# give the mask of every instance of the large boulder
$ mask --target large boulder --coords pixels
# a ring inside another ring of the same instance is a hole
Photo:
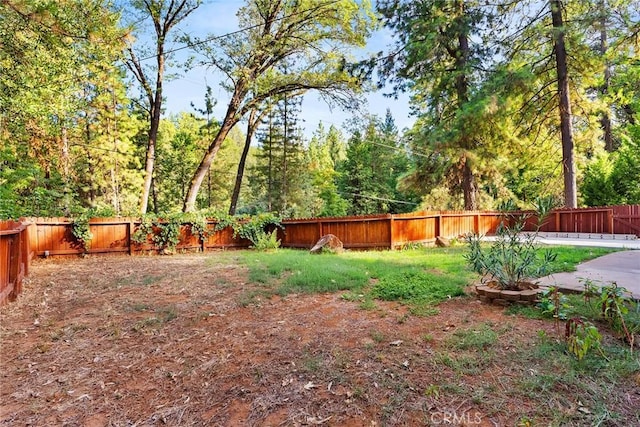
[[[343,250],[343,244],[339,238],[332,234],[327,234],[322,237],[314,246],[309,252],[313,254],[318,254],[324,251],[335,253],[341,253]]]

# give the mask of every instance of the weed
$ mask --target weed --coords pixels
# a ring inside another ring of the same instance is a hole
[[[365,296],[364,294],[357,292],[350,291],[341,295],[341,298],[346,301],[355,302],[359,302],[364,300]]]
[[[436,384],[429,384],[431,385],[427,386],[424,392],[424,395],[428,397],[433,397],[438,398],[440,395],[440,386]]]
[[[302,359],[301,364],[302,369],[306,372],[310,374],[317,374],[321,369],[323,365],[323,360],[322,355],[316,355],[305,353]]]
[[[132,330],[136,332],[141,332],[147,328],[153,326],[157,325],[161,322],[160,321],[157,317],[149,317],[138,321],[132,326]]]
[[[130,310],[137,312],[142,312],[150,309],[150,307],[148,304],[142,303],[136,303],[130,306]]]
[[[264,296],[264,292],[259,290],[252,290],[247,292],[243,293],[238,297],[237,302],[239,306],[245,308],[252,305],[260,305],[260,296]]]
[[[385,339],[385,338],[384,334],[378,331],[371,331],[370,335],[374,342],[378,343],[382,343]]]
[[[173,306],[168,306],[170,307],[166,307],[159,311],[160,317],[160,321],[163,323],[169,322],[169,321],[173,320],[178,317],[177,309]]]
[[[162,277],[154,276],[144,276],[141,281],[142,286],[143,285],[146,286],[153,284],[158,281]]]
[[[632,351],[634,347],[635,337],[635,333],[640,331],[640,323],[629,328],[625,320],[625,316],[629,314],[629,307],[634,304],[632,300],[629,296],[629,292],[624,288],[620,287],[613,281],[611,285],[605,286],[601,288],[601,294],[600,299],[602,316],[610,325],[616,331],[623,334]]]
[[[397,317],[397,321],[399,324],[403,324],[407,322],[410,318],[410,313],[406,313],[401,316],[399,316]]]
[[[447,339],[447,344],[454,349],[463,350],[473,349],[478,350],[484,350],[497,342],[498,334],[491,329],[491,327],[486,324],[481,324],[479,328],[475,328],[455,331],[453,335]]]
[[[582,360],[589,350],[593,349],[597,349],[601,351],[600,345],[602,337],[598,330],[592,323],[583,321],[577,318],[572,318],[567,322],[566,327],[565,338],[567,342],[567,347],[570,353],[574,354],[578,360]]]
[[[567,320],[567,312],[571,307],[566,296],[559,292],[558,288],[554,287],[550,287],[542,292],[539,303],[536,306],[541,309],[543,315],[552,317],[555,321],[556,329],[559,330],[559,320]]]
[[[361,303],[360,302],[359,308],[363,310],[375,310],[377,307],[373,299],[369,296],[365,297]]]
[[[421,302],[410,304],[409,309],[410,314],[419,317],[425,317],[434,316],[440,313],[440,310],[436,307],[433,306],[433,303]]]

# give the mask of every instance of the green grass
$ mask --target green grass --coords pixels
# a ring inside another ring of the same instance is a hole
[[[421,306],[436,303],[448,298],[463,294],[463,288],[477,279],[476,275],[465,268],[464,248],[428,249],[423,248],[401,251],[346,252],[339,255],[333,254],[312,255],[305,251],[281,249],[275,252],[261,252],[243,251],[239,261],[249,268],[249,281],[273,287],[275,293],[282,295],[290,293],[317,293],[347,291],[345,299],[360,301],[364,307],[372,308],[371,297],[386,300],[396,300]]]
[[[498,341],[498,334],[492,329],[490,325],[483,323],[474,328],[457,330],[453,334],[447,341],[449,347],[459,350],[467,350],[471,349],[476,350],[485,350]]]
[[[371,299],[400,301],[410,306],[412,313],[416,315],[430,315],[436,313],[432,306],[451,297],[463,295],[464,287],[478,280],[478,276],[469,270],[464,255],[467,251],[466,246],[445,248],[414,248],[398,251],[348,251],[341,254],[329,254],[311,255],[307,251],[284,249],[269,252],[251,251],[241,251],[225,256],[249,268],[249,282],[260,284],[263,288],[263,292],[284,295],[291,293],[321,293],[346,291],[343,298],[360,302],[363,308],[369,309],[376,308]],[[610,249],[571,247],[554,247],[550,249],[559,255],[552,266],[552,272],[573,271],[579,262],[609,253]]]

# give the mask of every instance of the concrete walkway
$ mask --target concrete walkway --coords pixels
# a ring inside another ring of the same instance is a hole
[[[584,279],[589,279],[597,286],[609,285],[614,282],[630,291],[635,299],[640,299],[640,250],[627,250],[609,254],[578,265],[577,271],[569,273],[558,273],[538,279],[541,286],[556,286],[562,289],[584,291]],[[554,244],[574,245],[571,243],[559,243],[555,239]],[[635,241],[636,247],[640,249],[640,241]],[[585,246],[601,246],[593,244]],[[621,247],[619,246],[604,246],[608,247]]]

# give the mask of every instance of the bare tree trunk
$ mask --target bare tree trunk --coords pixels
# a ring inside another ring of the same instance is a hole
[[[241,100],[239,95],[240,91],[237,89],[229,105],[224,119],[222,125],[214,139],[211,143],[193,176],[191,180],[188,192],[184,201],[183,212],[193,212],[196,207],[196,203],[198,192],[207,173],[222,143],[232,128],[239,122],[238,111]]]
[[[611,66],[606,58],[606,54],[608,49],[607,30],[607,7],[606,0],[601,0],[599,3],[601,17],[600,22],[600,53],[605,61],[604,74],[604,80],[599,92],[605,97],[608,93],[611,76]],[[609,111],[607,105],[607,109],[603,112],[600,120],[603,134],[605,149],[610,152],[614,151],[615,147],[612,133],[612,129]]]
[[[470,52],[467,27],[465,22],[461,22],[459,27],[458,42],[458,49],[456,50],[455,67],[458,74],[456,78],[456,91],[460,110],[464,104],[468,102],[468,82],[466,74],[467,64]],[[464,199],[464,210],[477,210],[477,187],[475,183],[475,177],[467,154],[465,152],[465,156],[462,174],[462,187]],[[468,136],[464,135],[462,137],[461,148],[465,150],[471,149],[472,142]],[[461,21],[465,20],[464,0],[459,0],[458,5]]]
[[[235,215],[245,169],[246,161],[249,152],[252,139],[256,129],[259,124],[263,114],[259,114],[255,109],[250,112],[247,125],[247,129],[244,147],[241,156],[238,167],[233,191],[230,206],[228,213],[230,215]]]
[[[550,3],[554,36],[554,51],[556,59],[557,79],[561,132],[563,160],[562,159],[564,182],[564,203],[566,207],[571,208],[577,207],[577,191],[576,176],[574,160],[574,147],[571,122],[572,116],[570,101],[568,75],[566,47],[564,41],[564,34],[565,30],[562,15],[562,5],[561,0],[551,0]]]
[[[164,57],[163,46],[159,46],[158,49],[157,65],[158,65],[155,94],[151,105],[150,124],[147,147],[145,169],[145,178],[143,186],[143,190],[140,203],[140,212],[142,215],[146,214],[148,207],[148,201],[152,183],[155,160],[155,151],[160,119],[162,103],[163,78],[164,72]]]

